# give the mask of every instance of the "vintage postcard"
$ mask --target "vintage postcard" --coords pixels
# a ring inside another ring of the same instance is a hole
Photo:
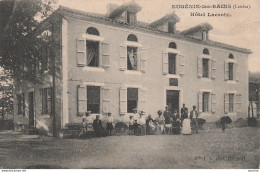
[[[260,159],[259,155],[260,79],[260,0],[99,0],[1,0],[0,53],[1,78],[0,85],[0,169],[65,169],[250,169],[258,172]]]

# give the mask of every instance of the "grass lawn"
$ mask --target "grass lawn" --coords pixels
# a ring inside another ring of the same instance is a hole
[[[57,139],[52,137],[23,135],[18,133],[10,132],[0,132],[0,168],[8,169],[11,168],[29,168],[37,166],[44,168],[139,168],[171,168],[176,169],[189,168],[226,168],[241,169],[258,168],[259,160],[259,128],[243,127],[245,128],[235,128],[227,129],[225,133],[221,133],[221,129],[203,130],[199,134],[189,135],[161,135],[157,136],[153,135],[145,136],[113,136],[101,138],[96,138],[84,140],[76,139]]]

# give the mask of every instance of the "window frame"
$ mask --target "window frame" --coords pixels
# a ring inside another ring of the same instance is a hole
[[[141,74],[141,60],[139,55],[138,54],[140,50],[142,47],[143,46],[139,43],[134,41],[125,41],[124,44],[126,47],[126,60],[125,58],[126,69],[124,71],[125,73],[130,74]],[[132,47],[137,48],[137,70],[128,70],[127,66],[128,64],[128,47]],[[138,38],[137,39],[138,41]]]
[[[210,78],[210,59],[208,58],[204,58],[200,59],[202,60],[202,78],[210,79],[208,78]],[[207,60],[207,76],[204,76],[204,71],[205,69],[204,64],[204,60]]]
[[[209,108],[211,108],[210,103],[211,92],[205,91],[203,91],[202,94],[202,113],[210,113],[211,109]],[[208,99],[207,102],[207,111],[205,111],[204,94],[208,94],[208,98],[207,96]]]
[[[102,112],[102,95],[101,97],[102,93],[101,91],[102,86],[100,85],[93,85],[89,84],[87,85],[86,86],[86,91],[87,95],[86,100],[86,107],[87,111],[89,111],[88,106],[88,87],[99,87],[99,112],[97,113],[92,113],[91,111],[91,114],[101,114]]]
[[[234,107],[235,103],[234,100],[235,102],[235,93],[228,93],[228,98],[229,96],[228,100],[229,98],[228,102],[229,100],[229,108],[228,113],[234,113],[235,111]],[[231,106],[231,102],[232,104],[232,109]]]
[[[52,87],[45,87],[47,88],[42,88],[41,91],[41,96],[42,100],[41,98],[42,102],[41,102],[42,104],[42,115],[49,115],[51,116],[53,112],[53,102],[52,91]],[[48,89],[50,92],[50,107],[47,106],[49,105],[48,98]],[[46,105],[46,107],[44,107],[44,102]],[[46,92],[46,96],[45,94]],[[47,99],[44,99],[45,98]],[[47,109],[44,109],[45,108]]]
[[[127,89],[127,94],[126,98],[127,104],[126,102],[127,106],[127,114],[131,114],[134,112],[129,112],[128,109],[128,89],[136,89],[137,91],[137,100],[136,105],[137,107],[135,108],[139,109],[139,101],[140,103],[139,97],[140,99],[139,94],[139,89],[141,88],[135,87],[129,87],[125,88]]]
[[[93,35],[86,33],[87,34],[82,34],[81,38],[78,40],[83,39],[85,43],[84,42],[85,56],[86,62],[84,66],[83,70],[92,71],[100,71],[104,72],[104,68],[102,68],[102,56],[101,43],[104,42],[104,38],[100,36],[94,35]],[[92,67],[87,65],[87,41],[91,41],[98,42],[99,55],[98,60],[99,62],[98,67]]]

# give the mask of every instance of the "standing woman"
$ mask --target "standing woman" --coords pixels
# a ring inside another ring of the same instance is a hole
[[[110,112],[108,112],[108,116],[107,120],[106,129],[108,131],[108,135],[112,136],[110,135],[112,135],[113,125],[113,117],[112,117]]]
[[[165,118],[163,117],[162,112],[163,111],[159,110],[157,112],[158,116],[155,121],[156,121],[157,126],[156,129],[156,134],[162,134],[164,131]]]
[[[182,134],[187,135],[191,134],[191,123],[190,125],[191,121],[188,117],[188,110],[183,114],[182,118],[183,117],[182,132]]]

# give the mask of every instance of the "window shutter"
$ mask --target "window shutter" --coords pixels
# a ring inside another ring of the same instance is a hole
[[[229,111],[229,94],[225,93],[224,96],[224,113],[226,113],[226,115]]]
[[[237,93],[236,96],[236,101],[235,99],[236,105],[236,110],[238,113],[241,112],[242,99],[242,95],[239,93]]]
[[[81,116],[85,114],[87,110],[87,95],[86,86],[84,85],[79,85],[77,89],[78,93],[77,97],[78,99],[77,103],[78,107],[78,115]]]
[[[127,63],[127,49],[126,45],[120,45],[119,48],[119,55],[120,57],[119,62],[120,70],[124,71],[125,69],[126,71]]]
[[[110,112],[110,88],[108,87],[102,87],[102,110],[104,114]]]
[[[77,46],[76,44],[77,52],[77,65],[81,67],[85,66],[86,64],[86,41],[83,39],[77,39],[76,42]]]
[[[212,113],[215,113],[216,111],[216,95],[213,91],[211,94],[211,109]]]
[[[178,54],[179,62],[180,67],[179,68],[179,73],[182,77],[185,73],[185,56],[181,54]]]
[[[141,62],[141,72],[145,73],[146,71],[146,55],[145,48],[140,48],[140,50],[138,54]]]
[[[224,63],[224,76],[225,74],[224,79],[227,81],[229,78],[229,68],[228,63],[226,60]]]
[[[216,60],[212,59],[211,62],[211,77],[213,80],[216,79]]]
[[[235,65],[235,73],[234,71],[235,75],[235,79],[238,83],[239,79],[239,66],[236,62]]]
[[[108,68],[110,65],[110,50],[109,43],[105,42],[103,42],[101,43],[102,55],[102,65],[104,68]]]
[[[199,79],[201,76],[202,78],[202,58],[198,57],[197,61],[198,65],[197,63],[197,69]]]
[[[139,90],[139,94],[138,92],[139,96],[138,97],[139,101],[139,105],[138,109],[141,111],[146,111],[146,89],[144,88],[140,88]]]
[[[127,88],[123,87],[121,87],[120,90],[120,114],[126,114],[127,112]]]
[[[202,103],[203,105],[202,98],[202,92],[199,92],[198,95],[198,109],[201,114],[202,112]]]
[[[168,74],[168,52],[164,51],[162,53],[162,63],[163,67],[162,65],[163,73],[164,75]]]

